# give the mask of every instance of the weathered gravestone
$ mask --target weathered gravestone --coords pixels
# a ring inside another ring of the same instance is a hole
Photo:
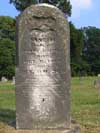
[[[17,58],[16,82],[16,125],[17,129],[65,129],[70,128],[70,71],[69,48],[69,26],[63,13],[58,9],[56,7],[45,4],[39,5],[33,5],[28,8],[18,17],[17,22],[18,31]]]

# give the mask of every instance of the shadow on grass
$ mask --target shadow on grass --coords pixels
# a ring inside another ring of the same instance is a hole
[[[15,115],[15,110],[5,109],[0,109],[0,122],[2,122],[6,124],[15,128],[16,124]]]

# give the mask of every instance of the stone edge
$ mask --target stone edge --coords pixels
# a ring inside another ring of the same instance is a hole
[[[43,129],[39,130],[20,130],[16,129],[18,130],[14,129],[6,129],[0,130],[0,133],[81,133],[81,129],[79,125],[75,125],[73,126],[69,129],[59,130],[61,129],[51,130],[41,130]]]

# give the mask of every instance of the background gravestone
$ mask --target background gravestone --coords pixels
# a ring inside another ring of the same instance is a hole
[[[12,79],[12,84],[15,84],[15,76],[13,76]]]
[[[100,80],[99,79],[94,81],[94,86],[96,89],[100,89]]]
[[[7,82],[9,80],[5,77],[2,77],[1,80],[1,82]]]
[[[16,127],[23,129],[56,129],[63,128],[61,129],[70,128],[70,72],[69,49],[69,26],[63,13],[58,9],[56,7],[43,4],[34,6],[33,5],[28,8],[18,17],[17,22],[18,31],[17,48],[17,59],[16,82]]]

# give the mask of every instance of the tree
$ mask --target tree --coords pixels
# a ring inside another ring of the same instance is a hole
[[[57,7],[63,11],[63,12],[69,16],[71,16],[71,11],[72,7],[69,0],[10,0],[10,3],[13,3],[17,10],[22,11],[29,6],[33,4],[42,3],[46,3],[51,4]]]
[[[82,53],[84,40],[83,42],[83,33],[81,29],[76,29],[74,25],[70,22],[69,24],[70,26],[70,42],[71,56],[71,61],[72,75],[74,76],[78,75],[82,75],[82,73],[85,73],[86,62],[82,59]]]
[[[4,39],[8,38],[12,40],[15,40],[15,19],[12,18],[7,16],[0,16],[0,40],[2,38],[6,38]]]
[[[9,79],[13,78],[11,77],[14,76],[15,72],[15,45],[14,41],[12,41],[9,39],[1,39],[0,42],[0,78],[3,76],[7,77]]]
[[[10,79],[10,77],[11,79],[13,75],[14,77],[15,69],[15,20],[13,18],[5,16],[0,16],[0,79],[3,75],[4,76]]]
[[[94,75],[96,75],[100,73],[100,29],[95,27],[84,27],[83,29],[84,39],[84,43],[83,56],[84,60],[88,63],[89,67],[89,74]]]

